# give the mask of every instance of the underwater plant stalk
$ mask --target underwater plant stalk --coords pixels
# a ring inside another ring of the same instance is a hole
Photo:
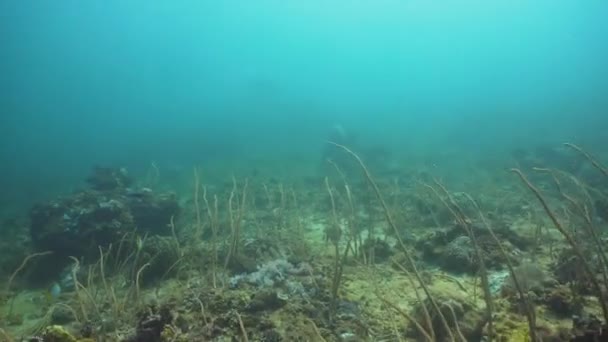
[[[327,239],[334,245],[334,268],[331,292],[331,299],[329,313],[329,320],[333,321],[337,308],[338,292],[341,280],[343,266],[343,262],[346,258],[348,251],[348,246],[344,253],[344,259],[340,259],[339,242],[341,235],[341,229],[338,220],[333,193],[329,184],[328,178],[326,176],[325,181],[326,188],[330,199],[332,211],[332,217],[331,228],[327,230]]]
[[[476,257],[479,263],[480,278],[484,296],[484,300],[486,304],[486,314],[488,318],[488,334],[489,342],[491,342],[494,331],[493,324],[493,316],[494,306],[489,284],[487,269],[483,258],[483,254],[480,248],[473,230],[470,225],[467,217],[448,191],[440,182],[435,179],[434,182],[442,191],[448,199],[450,203],[446,202],[437,191],[436,189],[429,185],[423,184],[433,192],[461,225],[472,242]]]
[[[119,269],[118,267],[121,253],[122,253],[122,248],[127,236],[130,233],[128,232],[126,233],[124,233],[121,238],[118,245],[118,248],[115,254],[114,261],[113,270],[115,270],[115,271]]]
[[[180,243],[176,233],[176,229],[174,221],[174,215],[171,215],[170,220],[170,225],[171,229],[172,237],[173,238],[177,254],[179,257],[183,256]]]
[[[435,338],[428,333],[426,331],[422,325],[415,320],[412,316],[405,311],[398,307],[395,303],[391,302],[377,293],[378,298],[388,306],[396,311],[414,325],[420,333],[429,342],[435,342]]]
[[[140,296],[140,280],[141,274],[146,268],[150,266],[150,263],[146,263],[138,270],[135,281],[135,300],[137,304],[139,304]]]
[[[143,249],[147,240],[148,233],[146,231],[143,238],[141,238],[137,237],[136,242],[136,250],[134,256],[133,264],[131,268],[131,276],[130,281],[132,281],[136,278],[141,252]]]
[[[377,185],[373,179],[369,171],[359,156],[347,147],[328,140],[328,143],[337,147],[343,150],[357,161],[369,183],[370,183],[378,200],[382,206],[385,218],[392,229],[403,252],[408,262],[410,267],[413,271],[416,278],[433,307],[437,312],[448,334],[451,341],[455,341],[454,337],[445,318],[426,284],[417,268],[413,259],[401,237],[398,229]]]
[[[360,240],[360,235],[357,228],[356,219],[355,208],[353,203],[352,194],[349,186],[346,182],[344,186],[349,206],[349,222],[350,240],[353,241],[353,255],[358,258],[359,252],[359,246],[361,245]]]
[[[296,232],[299,236],[300,235],[302,231],[301,222],[300,209],[298,204],[297,197],[295,190],[292,187],[291,192],[291,194],[293,206],[295,213],[295,220]]]
[[[230,193],[228,201],[228,215],[230,224],[231,234],[228,250],[224,264],[224,268],[227,269],[233,256],[234,250],[234,242],[236,234],[235,229],[235,222],[233,204],[236,188],[236,184],[234,181],[233,188]]]
[[[360,246],[362,245],[361,236],[358,230],[356,225],[356,221],[355,208],[353,203],[352,194],[350,187],[344,174],[340,169],[338,165],[332,160],[328,159],[327,161],[332,165],[340,176],[343,181],[346,195],[348,201],[349,207],[349,225],[350,237],[353,242],[353,253],[355,257],[359,257],[360,253]],[[363,253],[364,261],[365,265],[365,253]]]
[[[88,316],[86,312],[84,302],[82,298],[82,296],[80,292],[79,283],[77,279],[77,271],[79,267],[80,264],[78,259],[74,257],[70,257],[75,263],[71,270],[72,278],[77,299],[78,302],[84,319],[88,321]]]
[[[10,291],[13,282],[18,273],[22,271],[26,266],[31,259],[42,256],[48,255],[54,253],[51,251],[44,251],[46,252],[34,253],[26,256],[20,265],[11,275],[8,280],[5,290],[7,297],[10,293]],[[11,297],[11,300],[7,316],[11,316],[12,312],[16,295]]]
[[[410,272],[401,264],[395,260],[392,262],[405,274],[407,279],[410,283],[414,292],[415,296],[417,300],[421,305],[425,320],[429,329],[429,333],[431,337],[431,341],[434,342],[435,340],[435,332],[433,326],[432,320],[430,315],[426,304],[423,300],[418,290],[413,277],[412,277]],[[426,330],[423,335],[427,334]]]
[[[285,221],[286,201],[286,197],[284,187],[282,183],[280,183],[278,187],[279,191],[280,204],[278,213],[277,214],[277,231],[280,232],[285,226]]]
[[[267,185],[265,184],[263,184],[263,188],[267,199],[267,208],[268,210],[272,210],[274,206],[273,207],[273,202],[272,197]]]
[[[582,205],[572,197],[565,193],[562,188],[561,184],[554,171],[550,169],[546,169],[534,168],[534,171],[549,172],[551,175],[561,196],[565,199],[578,211],[578,215],[582,217],[585,223],[586,231],[592,238],[597,250],[602,269],[601,273],[605,288],[608,289],[608,260],[604,250],[603,243],[598,234],[592,220],[588,209],[586,205]],[[571,179],[587,196],[591,200],[589,195],[583,185],[572,175],[568,175]]]
[[[115,295],[115,293],[111,287],[109,287],[105,276],[104,259],[104,254],[101,246],[98,246],[100,257],[99,264],[100,262],[100,274],[106,295],[109,299],[111,301],[113,312],[117,318],[120,313],[120,306]]]
[[[91,303],[98,317],[102,317],[101,313],[97,304],[97,302],[86,287],[79,282],[77,278],[77,272],[80,267],[80,263],[78,259],[72,256],[68,257],[73,260],[75,264],[72,268],[71,273],[77,300],[81,309],[81,313],[85,321],[89,321],[88,314],[86,308],[85,301],[82,294],[84,293]]]
[[[82,324],[82,323],[78,317],[78,315],[74,308],[73,308],[69,305],[62,303],[54,303],[48,310],[48,312],[53,312],[55,308],[61,307],[68,311],[73,315],[74,319],[78,324]]]
[[[519,169],[513,168],[511,172],[515,173],[535,196],[541,204],[544,210],[558,231],[562,234],[581,262],[584,270],[597,293],[598,300],[601,307],[605,322],[608,322],[608,308],[605,296],[588,262],[584,256],[580,247],[573,237],[566,230],[558,220],[547,204],[539,189],[534,186]]]
[[[199,194],[200,182],[198,169],[195,166],[194,171],[194,182],[195,180],[194,189],[194,202],[196,218],[196,232],[194,242],[195,243],[201,240],[202,234],[202,230],[201,217],[199,203]]]
[[[248,183],[247,178],[243,187],[241,196],[242,196],[240,204],[238,200],[236,179],[233,178],[233,188],[230,195],[228,203],[231,231],[232,231],[231,242],[228,253],[226,257],[224,267],[227,269],[232,259],[238,255],[240,242],[240,226],[244,215]],[[235,214],[233,203],[235,195],[237,198],[238,207]]]
[[[608,177],[608,168],[604,167],[594,158],[587,152],[578,146],[574,144],[570,143],[564,143],[564,146],[571,148],[583,155],[587,160],[605,176]]]
[[[34,258],[48,255],[54,253],[51,251],[44,251],[46,252],[34,253],[27,256],[26,256],[20,265],[11,275],[8,280],[5,290],[7,294],[9,293],[13,283],[14,279],[17,275],[20,272],[24,269],[30,260]]]
[[[216,195],[214,195],[214,212],[212,213],[207,197],[207,189],[208,188],[204,187],[203,192],[203,197],[205,204],[207,208],[207,213],[210,224],[212,235],[212,242],[211,240],[212,248],[212,260],[211,264],[212,270],[212,280],[213,288],[217,288],[217,261],[218,257],[217,252],[217,237],[218,225],[217,221],[218,213],[218,199]]]
[[[321,334],[317,326],[313,320],[309,318],[306,318],[311,324],[316,334],[319,339],[319,341],[323,342],[327,342],[326,340]]]
[[[206,327],[209,323],[209,319],[208,319],[206,314],[204,305],[200,298],[196,297],[195,298],[195,299],[199,305],[201,316]]]
[[[459,337],[462,341],[463,342],[467,342],[467,340],[464,336],[461,330],[455,313],[452,306],[449,303],[445,302],[441,304],[446,307],[447,307],[450,312],[454,322],[455,328],[456,331]]]
[[[14,340],[13,338],[9,336],[7,332],[5,332],[1,327],[0,329],[0,337],[6,342],[13,342]]]
[[[184,257],[180,257],[168,268],[167,269],[162,275],[159,279],[160,279],[160,281],[164,280],[169,273],[184,259]]]
[[[235,311],[236,317],[237,317],[241,333],[242,333],[243,338],[244,342],[249,342],[248,336],[241,317],[239,313]]]
[[[536,334],[536,314],[532,305],[527,296],[524,292],[520,282],[515,273],[515,269],[508,255],[494,231],[486,219],[481,210],[471,195],[465,193],[465,195],[477,210],[478,214],[486,228],[498,246],[500,253],[505,260],[510,274],[520,299],[525,308],[526,318],[528,321],[528,332],[530,337],[530,341],[534,342],[538,341]]]
[[[136,225],[130,233],[132,237],[132,242],[136,248],[129,253],[126,257],[119,261],[118,256],[123,253],[119,253],[123,247],[124,242],[123,241],[129,233],[124,233],[123,238],[119,244],[119,247],[116,256],[117,260],[116,260],[114,268],[116,273],[126,273],[126,269],[129,262],[138,252],[140,243],[142,242],[137,235],[137,228]]]
[[[512,264],[508,255],[502,244],[487,221],[481,209],[477,203],[469,194],[465,193],[465,195],[477,210],[481,220],[493,239],[496,243],[503,258],[504,258],[517,291],[521,301],[525,308],[525,312],[528,324],[530,341],[535,342],[537,341],[536,329],[536,316],[534,308],[529,300],[528,296],[524,292],[520,282],[515,272],[513,264]]]

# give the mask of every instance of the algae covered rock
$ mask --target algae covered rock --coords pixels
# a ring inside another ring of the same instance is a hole
[[[488,318],[485,309],[468,300],[465,293],[457,292],[444,291],[438,292],[436,291],[434,298],[439,310],[438,312],[428,298],[417,304],[412,311],[411,316],[416,319],[427,332],[432,330],[436,332],[437,341],[447,341],[450,333],[454,334],[455,332],[460,331],[467,341],[477,341],[482,338],[484,326],[488,323]],[[422,336],[416,328],[412,326],[409,330],[409,334],[413,337],[422,338]],[[451,332],[447,331],[441,317],[443,316]],[[428,312],[431,326],[429,326],[425,313],[425,308]]]
[[[126,233],[134,230],[135,223],[128,207],[120,199],[110,198],[94,191],[83,191],[64,198],[37,205],[31,210],[30,217],[31,221],[30,232],[34,245],[38,250],[53,251],[56,256],[65,256],[88,257],[99,254],[96,247],[99,245],[104,246],[116,241]]]
[[[177,252],[175,240],[171,237],[159,236],[150,236],[145,242],[140,252],[144,260],[149,260],[148,265],[142,275],[142,285],[146,286],[164,276],[169,276],[168,272],[172,272],[176,271],[175,266],[180,257]]]
[[[52,325],[45,328],[42,334],[43,341],[48,342],[78,342],[78,340],[61,326],[59,325]]]
[[[128,175],[126,168],[115,168],[95,166],[92,171],[91,175],[86,180],[91,188],[98,191],[112,191],[128,187],[134,182]]]
[[[448,272],[476,274],[479,269],[479,263],[472,240],[468,235],[465,228],[458,224],[447,229],[438,230],[428,234],[417,242],[417,249],[422,251],[425,261],[438,265]],[[485,226],[472,223],[468,227],[473,233],[487,269],[502,269],[506,263],[505,256],[501,253],[496,241],[489,233]],[[531,242],[520,236],[511,229],[503,227],[494,231],[507,253],[507,257],[514,264],[518,264],[521,253],[531,247]]]
[[[173,337],[176,332],[166,327],[171,326],[174,320],[174,316],[173,309],[168,306],[163,306],[159,307],[151,306],[140,312],[135,333],[124,340],[126,342],[157,342],[166,341],[162,338]]]
[[[51,256],[40,262],[42,266],[37,269],[37,280],[46,279],[59,273],[69,261],[68,256],[92,260],[96,260],[99,255],[98,247],[106,247],[121,240],[126,234],[134,232],[139,235],[172,235],[169,226],[171,218],[178,215],[179,207],[176,196],[170,193],[156,193],[148,188],[134,189],[126,186],[132,183],[126,176],[125,171],[102,168],[95,168],[93,175],[88,180],[92,188],[34,206],[30,214],[30,234],[35,250],[54,252]]]
[[[555,280],[541,267],[538,264],[530,262],[525,262],[514,268],[515,277],[517,278],[519,285],[524,293],[534,292],[538,297],[547,289],[553,288],[556,284]],[[517,290],[513,276],[510,274],[503,285],[502,292],[507,295],[515,295]]]
[[[547,294],[544,296],[543,301],[552,312],[561,317],[571,317],[579,314],[582,312],[584,305],[584,298],[581,296],[577,296],[570,287],[563,285],[558,286],[549,290]]]
[[[43,342],[94,342],[95,340],[91,338],[77,338],[69,332],[61,325],[50,325],[43,329],[41,336]]]

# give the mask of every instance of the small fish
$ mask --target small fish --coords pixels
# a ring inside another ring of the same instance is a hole
[[[143,247],[144,241],[140,236],[137,236],[136,241],[136,247],[139,252]]]
[[[57,298],[61,295],[62,289],[58,282],[54,282],[49,289],[47,293],[47,299],[49,299],[49,301],[53,301],[59,299]]]

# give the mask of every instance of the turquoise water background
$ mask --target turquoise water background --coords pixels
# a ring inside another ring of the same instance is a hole
[[[608,138],[608,3],[604,1],[455,1],[451,0],[307,1],[146,1],[4,0],[0,2],[0,123],[1,203],[5,208],[16,203],[27,203],[77,187],[94,164],[122,166],[143,174],[152,161],[165,170],[205,166],[224,160],[235,165],[257,163],[296,165],[318,162],[328,133],[339,124],[365,144],[383,146],[400,159],[410,155],[471,154],[483,157],[519,148],[570,141],[581,144],[593,152],[602,153]]]

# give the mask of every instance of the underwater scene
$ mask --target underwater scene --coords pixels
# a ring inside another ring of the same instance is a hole
[[[124,342],[247,341],[379,342],[434,341],[511,342],[608,341],[608,2],[591,0],[375,0],[184,0],[180,1],[142,0],[0,0],[0,342]]]

